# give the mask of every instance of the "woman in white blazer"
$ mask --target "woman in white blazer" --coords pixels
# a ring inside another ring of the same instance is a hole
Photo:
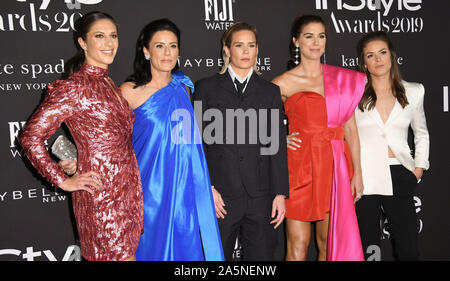
[[[423,171],[429,168],[428,156],[429,152],[429,139],[423,105],[424,101],[424,88],[422,84],[402,81],[395,53],[390,39],[384,31],[368,33],[359,42],[357,47],[360,60],[360,70],[365,72],[368,79],[363,97],[360,102],[355,114],[361,145],[361,163],[364,187],[363,196],[356,205],[359,227],[366,260],[379,259],[381,237],[380,220],[383,211],[386,216],[390,226],[393,242],[393,248],[395,256],[398,260],[417,260],[419,256],[417,237],[417,221],[413,198],[413,190],[422,177]],[[414,136],[415,152],[413,157],[407,141],[409,127],[413,130]]]

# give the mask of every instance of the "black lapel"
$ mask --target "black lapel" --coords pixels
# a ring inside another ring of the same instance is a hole
[[[253,95],[258,93],[259,78],[260,79],[261,79],[258,74],[257,75],[254,71],[248,82],[248,84],[244,92],[244,97],[247,98],[251,97]]]
[[[220,79],[219,86],[226,90],[231,94],[236,97],[237,96],[237,92],[234,84],[228,72],[223,73],[225,74],[219,74]]]

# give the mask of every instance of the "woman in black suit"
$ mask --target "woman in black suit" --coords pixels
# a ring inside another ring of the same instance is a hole
[[[258,49],[256,27],[241,22],[233,25],[227,30],[222,38],[224,65],[220,73],[197,82],[195,86],[194,102],[201,102],[202,114],[203,141],[212,184],[214,200],[224,252],[226,260],[231,260],[238,232],[240,235],[244,260],[272,260],[275,242],[274,230],[283,222],[285,210],[284,200],[288,195],[288,185],[286,139],[286,131],[283,121],[283,104],[281,100],[279,87],[259,77],[256,67]]]

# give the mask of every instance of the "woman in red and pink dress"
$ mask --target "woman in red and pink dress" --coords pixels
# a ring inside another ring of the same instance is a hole
[[[81,18],[77,27],[77,47],[79,52],[66,67],[70,76],[65,80],[59,80],[49,86],[46,96],[27,124],[20,138],[20,143],[33,166],[53,185],[67,191],[72,192],[73,207],[81,246],[81,255],[88,260],[135,260],[134,256],[143,227],[143,208],[140,175],[132,144],[132,132],[134,116],[126,101],[122,96],[120,90],[108,76],[108,65],[113,62],[118,46],[117,25],[110,15],[99,12],[91,12]],[[59,165],[52,160],[44,145],[44,141],[54,134],[63,122],[67,125],[78,149],[77,172],[70,178]]]
[[[291,33],[292,39],[291,48],[294,58],[288,71],[275,78],[273,82],[280,86],[282,96],[289,125],[288,149],[289,191],[290,197],[286,201],[287,260],[306,260],[311,234],[311,223],[315,221],[316,239],[319,251],[317,260],[363,260],[363,256],[354,204],[360,197],[363,190],[360,161],[359,140],[354,115],[354,111],[364,91],[365,75],[355,71],[320,63],[320,58],[325,53],[326,35],[324,22],[319,16],[307,15],[295,19]]]

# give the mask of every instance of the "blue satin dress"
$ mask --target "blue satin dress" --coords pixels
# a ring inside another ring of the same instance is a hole
[[[132,140],[141,175],[144,204],[144,232],[141,236],[136,253],[137,260],[154,261],[195,261],[199,260],[218,261],[224,260],[223,252],[215,212],[209,175],[205,156],[193,109],[185,86],[189,86],[194,91],[192,81],[180,71],[172,74],[173,78],[169,84],[152,95],[139,107],[134,110],[135,116]]]

